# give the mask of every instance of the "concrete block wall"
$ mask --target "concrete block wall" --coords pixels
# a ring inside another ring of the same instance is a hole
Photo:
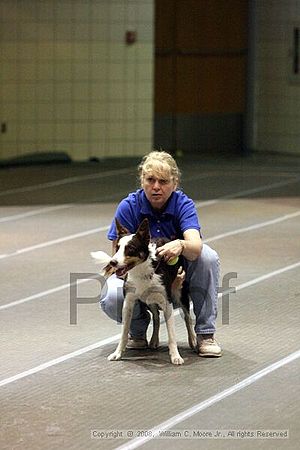
[[[154,0],[0,0],[0,121],[3,127],[0,136],[0,158],[7,158],[35,152],[65,151],[76,160],[84,160],[90,157],[141,155],[152,149],[153,109],[153,36]],[[137,36],[136,43],[129,45],[125,43],[125,31],[135,31]]]
[[[254,23],[254,69],[253,99],[249,99],[253,102],[252,138],[251,147],[258,151],[267,151],[296,154],[300,154],[300,72],[297,76],[293,74],[293,31],[295,27],[300,27],[300,0],[251,0],[251,4],[254,9],[253,13]]]

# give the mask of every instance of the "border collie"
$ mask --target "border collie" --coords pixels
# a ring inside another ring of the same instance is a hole
[[[131,234],[116,219],[116,225],[118,234],[116,254],[112,257],[103,252],[91,252],[92,258],[105,265],[103,274],[106,278],[114,273],[125,279],[124,287],[125,297],[122,312],[123,326],[120,341],[115,351],[108,356],[108,360],[120,360],[128,342],[128,335],[135,301],[139,300],[147,304],[153,316],[153,332],[150,343],[150,348],[156,349],[159,344],[159,308],[163,311],[168,333],[168,343],[171,362],[177,366],[185,363],[178,350],[175,334],[175,325],[173,309],[173,304],[182,308],[187,329],[190,348],[195,349],[197,341],[189,311],[189,298],[185,288],[185,283],[180,287],[176,282],[171,286],[176,277],[181,263],[181,257],[175,264],[169,265],[163,258],[156,256],[156,249],[170,240],[163,238],[150,239],[150,233],[148,219],[144,219],[135,234]]]

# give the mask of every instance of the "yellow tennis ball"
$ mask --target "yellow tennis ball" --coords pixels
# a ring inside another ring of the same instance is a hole
[[[177,263],[179,259],[178,256],[175,257],[167,261],[167,264],[170,265],[176,265],[176,263]]]

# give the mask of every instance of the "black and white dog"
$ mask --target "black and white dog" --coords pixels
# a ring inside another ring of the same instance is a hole
[[[107,278],[115,272],[117,276],[125,277],[124,289],[125,295],[122,313],[123,325],[121,339],[115,351],[108,356],[108,360],[119,360],[125,350],[134,306],[138,299],[147,304],[153,316],[153,332],[149,348],[157,348],[159,344],[159,308],[163,311],[168,333],[168,343],[171,362],[177,366],[185,363],[178,350],[175,334],[175,325],[173,309],[173,304],[182,308],[187,329],[189,345],[193,350],[196,346],[197,341],[189,311],[189,299],[182,283],[173,283],[176,277],[181,264],[180,257],[175,264],[171,265],[156,255],[156,249],[166,243],[169,239],[161,238],[150,239],[149,225],[148,220],[144,219],[135,234],[130,234],[116,219],[116,225],[118,234],[116,254],[112,257],[103,252],[91,252],[92,257],[100,263],[105,264],[103,275]]]

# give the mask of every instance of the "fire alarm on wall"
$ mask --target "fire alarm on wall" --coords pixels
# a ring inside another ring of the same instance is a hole
[[[126,44],[130,45],[135,43],[137,39],[137,32],[135,31],[126,31],[125,36],[125,40]]]

